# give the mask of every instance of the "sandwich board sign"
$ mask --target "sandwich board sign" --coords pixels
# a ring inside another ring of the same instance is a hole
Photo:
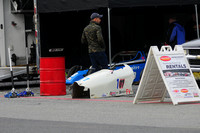
[[[173,51],[171,47],[172,46],[162,46],[160,52],[157,47],[158,46],[151,46],[150,50],[149,51],[147,60],[141,81],[138,88],[136,95],[133,102],[135,104],[142,101],[151,101],[158,100],[162,102],[164,100],[165,96],[165,92],[168,91],[170,97],[174,105],[185,102],[199,102],[200,100],[200,92],[198,86],[190,68],[190,66],[186,57],[185,56],[184,51],[181,45],[176,45]]]

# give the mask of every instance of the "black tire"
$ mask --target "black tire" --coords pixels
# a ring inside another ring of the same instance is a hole
[[[21,81],[26,81],[27,79],[27,74],[23,74],[18,76],[17,75],[17,79]],[[32,80],[33,78],[33,76],[29,75],[29,80]]]
[[[81,70],[81,66],[77,65],[76,65],[72,67],[71,67],[68,72],[67,77],[68,78],[78,71]]]

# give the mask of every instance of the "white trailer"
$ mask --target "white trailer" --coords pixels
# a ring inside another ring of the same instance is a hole
[[[33,20],[34,11],[33,8],[33,0],[19,0],[21,1],[15,0],[0,0],[0,74],[2,70],[5,75],[1,75],[1,79],[5,78],[9,75],[9,71],[6,73],[5,71],[9,65],[8,52],[7,52],[9,47],[12,51],[13,57],[16,57],[16,63],[13,59],[13,66],[19,66],[17,67],[13,67],[13,69],[19,70],[23,69],[22,73],[24,74],[26,73],[26,69],[25,65],[27,64],[26,57],[26,45],[28,46],[29,60],[29,62],[31,58],[30,53],[31,53],[30,49],[33,43],[34,45],[35,43],[35,34]],[[32,8],[28,9],[27,5],[31,3],[32,3]],[[33,61],[32,65],[35,65],[35,61]]]

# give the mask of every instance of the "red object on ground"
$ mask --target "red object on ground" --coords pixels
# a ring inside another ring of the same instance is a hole
[[[66,83],[65,76],[65,58],[63,57],[41,57],[40,60],[40,95],[43,96],[51,96],[66,95],[66,86],[65,81]]]

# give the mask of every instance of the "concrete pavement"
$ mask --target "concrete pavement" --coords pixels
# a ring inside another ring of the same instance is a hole
[[[176,106],[174,106],[169,98],[166,98],[164,103],[145,103],[133,105],[133,95],[128,96],[104,98],[96,99],[72,99],[70,94],[63,96],[39,96],[39,88],[32,88],[32,91],[35,92],[35,96],[27,98],[15,98],[9,99],[2,97],[7,91],[0,91],[0,129],[5,132],[11,133],[10,131],[17,133],[26,133],[26,128],[30,128],[30,133],[35,132],[40,132],[44,133],[48,132],[61,132],[63,133],[66,129],[66,132],[86,132],[92,133],[109,132],[122,133],[135,131],[135,133],[153,133],[157,132],[164,133],[172,132],[191,133],[200,133],[200,121],[199,117],[200,111],[200,103],[188,104],[183,104]],[[11,124],[11,127],[4,125],[8,125]],[[34,128],[34,124],[36,128]]]

